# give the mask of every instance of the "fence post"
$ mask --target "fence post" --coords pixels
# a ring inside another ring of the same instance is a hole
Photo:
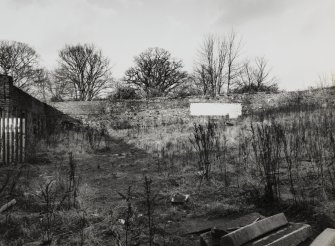
[[[10,141],[9,137],[10,139],[9,124],[9,108],[8,111],[6,113],[6,120],[5,118],[6,122],[6,150],[7,148],[6,153],[6,163],[9,164],[10,162]]]

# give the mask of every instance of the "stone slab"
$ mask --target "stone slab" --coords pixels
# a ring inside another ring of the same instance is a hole
[[[265,234],[284,226],[288,224],[288,222],[284,214],[281,213],[261,220],[251,224],[245,226],[230,233],[226,235],[221,238],[221,246],[240,246]]]

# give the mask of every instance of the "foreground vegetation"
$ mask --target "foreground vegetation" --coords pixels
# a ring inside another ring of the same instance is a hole
[[[6,245],[20,245],[33,242],[49,245],[194,245],[199,238],[185,234],[218,219],[227,220],[233,216],[238,216],[254,211],[267,215],[283,210],[292,221],[304,221],[311,224],[316,233],[328,226],[335,226],[333,209],[335,189],[335,117],[332,106],[323,107],[301,106],[263,110],[228,124],[223,119],[207,119],[147,128],[113,129],[108,128],[108,118],[100,119],[95,131],[74,129],[70,127],[57,131],[38,148],[37,158],[21,166],[1,167],[0,204],[4,204],[14,198],[18,203],[1,214],[1,244]],[[171,197],[177,194],[191,195],[187,203],[171,204]]]

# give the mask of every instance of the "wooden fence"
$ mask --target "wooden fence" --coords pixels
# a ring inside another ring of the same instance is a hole
[[[27,121],[25,113],[13,110],[14,111],[9,111],[1,110],[0,113],[0,162],[5,164],[12,163],[19,163],[25,161],[26,145],[26,137]]]

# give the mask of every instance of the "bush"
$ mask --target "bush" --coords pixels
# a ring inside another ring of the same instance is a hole
[[[134,99],[139,99],[141,98],[138,94],[135,88],[133,88],[128,86],[124,86],[122,87],[118,87],[115,92],[110,95],[109,98],[109,99],[114,100],[127,99],[125,100]]]
[[[192,96],[199,96],[203,94],[203,93],[199,87],[194,84],[188,83],[182,84],[184,85],[179,86],[172,91],[169,95],[169,97],[174,98],[184,98]]]
[[[278,93],[279,91],[278,85],[277,84],[271,85],[262,85],[258,86],[253,84],[249,85],[251,86],[247,85],[243,85],[238,87],[233,90],[234,93],[249,93],[251,94],[260,92],[273,93]]]
[[[61,97],[57,96],[53,96],[50,98],[50,102],[63,102],[64,101]]]
[[[203,172],[203,176],[208,180],[209,180],[210,173],[213,160],[217,150],[220,149],[220,143],[219,138],[217,132],[217,124],[209,119],[205,125],[199,124],[194,124],[193,129],[193,136],[189,140],[193,146],[197,153],[199,158],[198,165],[199,170]]]

